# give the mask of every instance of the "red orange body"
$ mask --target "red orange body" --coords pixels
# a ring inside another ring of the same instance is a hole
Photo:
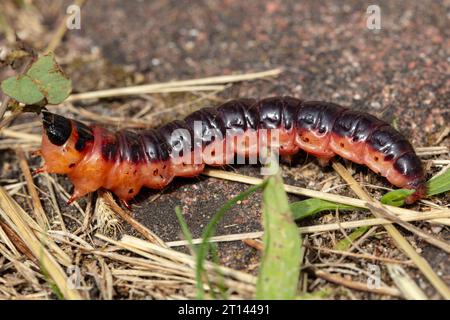
[[[257,156],[262,147],[276,147],[281,156],[291,155],[303,150],[318,157],[323,164],[336,155],[360,164],[364,164],[377,173],[386,177],[394,186],[416,190],[406,201],[410,204],[426,195],[425,175],[420,162],[411,145],[401,134],[384,122],[369,114],[350,110],[331,103],[310,101],[306,102],[290,97],[275,97],[261,100],[246,99],[232,100],[216,108],[206,108],[195,112],[182,121],[174,121],[156,130],[146,130],[138,132],[127,130],[113,132],[98,126],[87,126],[79,122],[46,112],[44,116],[44,133],[42,141],[42,155],[45,161],[44,170],[54,173],[67,174],[75,186],[72,200],[101,188],[109,189],[125,202],[133,198],[143,186],[159,190],[170,183],[175,176],[192,177],[201,173],[206,165],[223,165],[232,162],[235,154],[244,157]],[[259,137],[261,131],[277,132],[276,146],[270,136],[264,140]]]

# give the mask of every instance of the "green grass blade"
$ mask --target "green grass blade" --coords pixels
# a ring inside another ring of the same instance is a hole
[[[197,249],[193,244],[192,238],[193,240],[193,238],[188,226],[182,214],[181,209],[178,205],[176,208],[175,206],[175,212],[183,234],[184,238],[188,241],[190,248],[195,255],[197,255]],[[201,275],[199,276],[201,277],[196,277],[196,284],[197,298],[203,300],[204,298],[204,294],[203,283]]]
[[[251,194],[265,186],[265,182],[259,185],[253,186],[249,188],[235,197],[226,202],[212,218],[208,224],[205,228],[202,234],[202,243],[199,245],[197,250],[196,269],[197,295],[198,299],[204,299],[204,292],[202,282],[202,277],[204,273],[204,262],[210,250],[210,245],[209,240],[213,235],[215,231],[216,226],[226,212],[228,212],[237,202],[245,199],[251,195]]]
[[[399,207],[403,206],[405,198],[414,193],[414,190],[402,189],[398,189],[389,192],[382,196],[381,200],[380,198],[381,203],[388,205]]]
[[[291,203],[290,208],[293,214],[294,220],[302,219],[315,214],[323,211],[336,210],[354,210],[359,208],[352,206],[340,204],[315,198],[305,200]]]
[[[434,177],[427,182],[427,196],[432,196],[436,195],[450,191],[450,168],[442,174],[436,177]],[[381,203],[394,206],[403,206],[405,198],[414,192],[414,190],[402,189],[397,189],[399,190],[394,190],[387,193],[381,198]]]
[[[269,177],[263,192],[263,211],[264,233],[263,239],[264,245],[264,249],[257,284],[256,299],[294,299],[296,296],[300,269],[301,239],[290,208],[280,175]]]
[[[428,181],[428,196],[431,196],[447,192],[450,190],[450,169],[448,169],[442,174],[436,177],[434,177]]]
[[[369,230],[369,226],[364,226],[358,228],[347,236],[347,237],[341,240],[334,246],[334,250],[346,251],[347,250],[351,247],[352,243],[354,242],[363,235]]]
[[[184,238],[187,240],[192,250],[195,252],[195,248],[196,249],[193,245],[193,240],[192,242],[193,237],[182,214],[181,210],[182,209],[178,206],[175,207],[175,212],[179,223],[181,227]]]
[[[319,199],[313,198],[297,202],[291,203],[290,207],[293,214],[295,220],[302,219],[323,211],[348,210],[356,210],[361,208],[356,207],[348,205],[339,204],[332,202]],[[352,243],[346,239],[342,239],[336,246],[338,250],[344,250]],[[349,236],[352,241],[354,237],[356,239],[363,234],[368,230],[362,230],[366,227],[361,227]]]
[[[192,235],[186,222],[186,219],[185,221],[183,215],[181,212],[181,208],[178,206],[176,206],[175,209],[175,214],[177,215],[178,223],[180,224],[181,228],[181,232],[183,232],[183,235],[185,239],[189,242],[189,245],[193,251],[195,251],[195,247],[192,244]]]
[[[214,269],[215,273],[219,275],[219,282],[216,286],[219,291],[221,296],[220,299],[223,300],[228,300],[228,295],[226,290],[225,281],[224,277],[220,270],[218,270],[217,265],[218,267],[220,261],[219,259],[218,248],[217,243],[210,243],[210,248],[212,259],[212,261],[216,264]],[[216,300],[216,295],[212,289],[213,296]],[[212,284],[210,284],[211,289],[212,288]]]
[[[48,285],[53,293],[54,293],[58,300],[64,300],[65,298],[63,294],[59,288],[53,280],[52,280],[48,271],[45,267],[44,263],[42,262],[42,258],[40,258],[39,261],[40,269],[43,275],[45,281]],[[40,243],[42,244],[40,250],[40,256],[44,255],[43,254],[44,243]]]

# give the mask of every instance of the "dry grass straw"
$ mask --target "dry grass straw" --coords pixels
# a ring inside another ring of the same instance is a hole
[[[134,86],[88,92],[70,95],[66,101],[71,102],[82,100],[96,99],[103,98],[137,95],[152,93],[183,92],[206,91],[212,91],[221,90],[225,88],[224,86],[219,86],[216,84],[233,83],[277,76],[281,73],[281,69],[273,69],[267,71],[237,75],[219,76],[210,77],[190,80],[175,81],[163,83]]]
[[[5,128],[1,131],[1,135],[4,137],[14,138],[15,139],[29,143],[38,144],[40,143],[42,139],[39,135],[26,133],[23,132]]]
[[[24,210],[20,208],[18,204],[14,201],[2,187],[0,187],[0,214],[4,221],[16,232],[32,253],[35,258],[39,261],[42,272],[47,274],[55,284],[64,297],[68,299],[82,299],[82,295],[76,290],[68,288],[68,279],[58,260],[61,260],[63,252],[50,238],[46,236],[44,232],[37,223],[32,220]],[[67,265],[71,265],[71,259],[65,255]],[[57,247],[58,253],[51,252]]]
[[[98,255],[103,256],[116,261],[126,262],[132,268],[122,269],[112,269],[112,275],[120,280],[128,281],[141,284],[146,283],[152,284],[169,285],[171,280],[176,285],[187,284],[193,288],[195,284],[195,258],[189,255],[166,248],[160,246],[147,241],[126,235],[119,241],[112,239],[100,234],[95,234],[96,237],[115,247],[135,254],[141,258],[130,257],[112,252],[100,251],[96,250],[90,252]],[[209,262],[206,262],[205,267],[209,275],[207,276],[215,285],[226,285],[233,292],[237,292],[240,296],[249,298],[253,295],[256,278],[251,275]],[[204,290],[212,290],[206,284]],[[144,279],[144,277],[151,277],[155,279]]]
[[[32,254],[17,234],[5,223],[0,219],[0,239],[7,247],[14,256],[18,256],[22,253],[31,260],[35,260]]]
[[[393,224],[385,224],[383,226],[392,238],[399,249],[400,249],[415,263],[418,268],[442,296],[446,299],[450,299],[450,290],[443,280],[437,275],[425,259],[417,253],[415,249],[411,245],[396,228]],[[335,170],[350,186],[355,193],[361,198],[362,198],[368,202],[368,207],[375,217],[381,218],[386,216],[393,217],[394,222],[399,220],[386,206],[382,206],[378,203],[372,200],[369,194],[365,192],[347,170],[340,163],[334,162],[332,165]],[[404,225],[404,223],[400,219],[400,223]]]
[[[42,229],[17,203],[6,191],[3,187],[0,187],[0,208],[4,211],[1,211],[4,222],[21,238],[25,245],[29,245],[22,237],[20,228],[24,224],[33,231],[37,238],[45,240],[44,244],[52,251],[59,263],[66,267],[72,265],[72,259],[53,241],[45,237],[46,230]],[[20,222],[20,225],[15,225],[14,221]],[[16,218],[13,221],[10,216]],[[33,251],[33,255],[35,256]]]
[[[39,195],[34,184],[33,180],[28,163],[26,159],[25,154],[21,148],[15,151],[19,161],[19,165],[25,178],[27,185],[28,191],[32,199],[35,216],[36,220],[42,229],[45,230],[49,229],[50,225],[47,217],[45,213],[40,200]]]
[[[344,229],[350,229],[368,226],[378,226],[393,223],[389,219],[379,218],[372,218],[370,219],[363,219],[359,220],[325,224],[302,227],[298,228],[300,233],[304,234],[309,233],[319,233]],[[216,242],[225,242],[242,240],[247,239],[252,239],[261,237],[263,234],[262,230],[256,232],[242,233],[211,237],[209,241]],[[441,210],[436,210],[435,212],[425,213],[419,213],[399,218],[405,221],[429,221],[434,219],[443,217],[447,218],[450,217],[450,212],[441,212]],[[165,242],[169,247],[184,246],[190,244],[185,240],[178,240],[176,241],[171,241]],[[193,239],[193,244],[198,244],[202,242],[202,238]]]
[[[414,265],[410,260],[406,261],[396,259],[388,258],[381,257],[369,254],[351,253],[353,252],[339,250],[329,249],[324,247],[320,247],[308,245],[305,245],[305,247],[315,250],[320,253],[331,254],[335,254],[348,257],[351,257],[373,261],[378,261],[393,264],[401,264],[409,266],[414,266]]]
[[[284,185],[286,192],[298,195],[321,199],[333,202],[369,209],[369,204],[367,201],[339,195],[299,187],[290,185]],[[262,183],[262,179],[225,171],[213,169],[207,169],[201,174],[208,176],[242,183],[254,185]],[[382,205],[397,215],[405,218],[410,217],[416,217],[419,212],[413,210],[385,205]],[[441,224],[450,225],[450,219],[435,218],[427,221]],[[442,209],[438,210],[432,210],[431,213],[442,213],[442,217],[447,217],[450,212],[450,209]],[[407,221],[415,221],[413,220],[404,220]]]
[[[372,288],[368,287],[367,283],[353,281],[337,275],[326,272],[322,270],[315,270],[314,272],[316,276],[325,280],[351,289],[379,294],[383,295],[387,295],[397,297],[402,297],[402,293],[396,288],[392,288],[383,286],[377,287]]]
[[[163,257],[167,259],[188,265],[194,270],[196,262],[195,257],[167,248],[162,247],[141,239],[136,238],[128,235],[124,235],[120,242],[115,244],[120,246],[121,245],[131,250],[139,250]],[[226,267],[214,264],[214,263],[206,261],[204,265],[205,269],[211,271],[217,271],[224,276],[233,278],[247,284],[256,284],[256,278],[249,274]]]
[[[424,300],[429,299],[424,293],[407,273],[404,268],[397,264],[387,263],[386,265],[390,276],[399,290],[400,290],[405,298],[409,300]]]

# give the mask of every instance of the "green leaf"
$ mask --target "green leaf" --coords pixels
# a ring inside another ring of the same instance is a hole
[[[322,211],[335,210],[354,210],[359,208],[353,206],[340,204],[320,199],[314,198],[305,200],[291,203],[290,207],[293,214],[294,220],[302,219],[320,212]]]
[[[358,228],[350,234],[345,238],[339,241],[334,247],[335,250],[345,251],[349,249],[353,242],[354,242],[363,235],[369,230],[369,226],[364,226]]]
[[[52,53],[51,53],[42,57],[35,62],[26,74],[37,84],[40,90],[45,96],[49,104],[58,104],[64,101],[71,92],[71,82],[64,74],[57,63]]]
[[[8,78],[1,83],[1,88],[4,93],[18,101],[28,105],[40,103],[45,98],[49,104],[58,104],[62,102],[67,98],[71,91],[71,82],[64,74],[55,60],[54,55],[50,53],[41,57],[33,63],[29,70],[23,75]]]
[[[388,205],[399,207],[404,205],[404,202],[405,198],[414,193],[415,190],[403,189],[398,189],[389,192],[382,196],[381,200],[380,198],[381,203]]]
[[[1,83],[1,88],[4,93],[22,103],[29,105],[37,103],[43,100],[44,96],[36,85],[28,76],[22,76],[17,78],[13,77],[8,78]]]
[[[283,188],[283,184],[280,174],[269,177],[263,192],[263,211],[264,233],[263,240],[264,248],[257,284],[256,299],[293,299],[296,297],[298,281],[300,269],[301,239],[291,211],[286,193]]]
[[[428,181],[428,196],[431,196],[446,192],[450,190],[450,168],[440,175],[436,177],[434,177]]]

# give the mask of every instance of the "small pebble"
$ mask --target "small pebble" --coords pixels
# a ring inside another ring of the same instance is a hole
[[[435,226],[431,227],[432,232],[436,234],[440,233],[442,231],[443,227],[441,226]]]

